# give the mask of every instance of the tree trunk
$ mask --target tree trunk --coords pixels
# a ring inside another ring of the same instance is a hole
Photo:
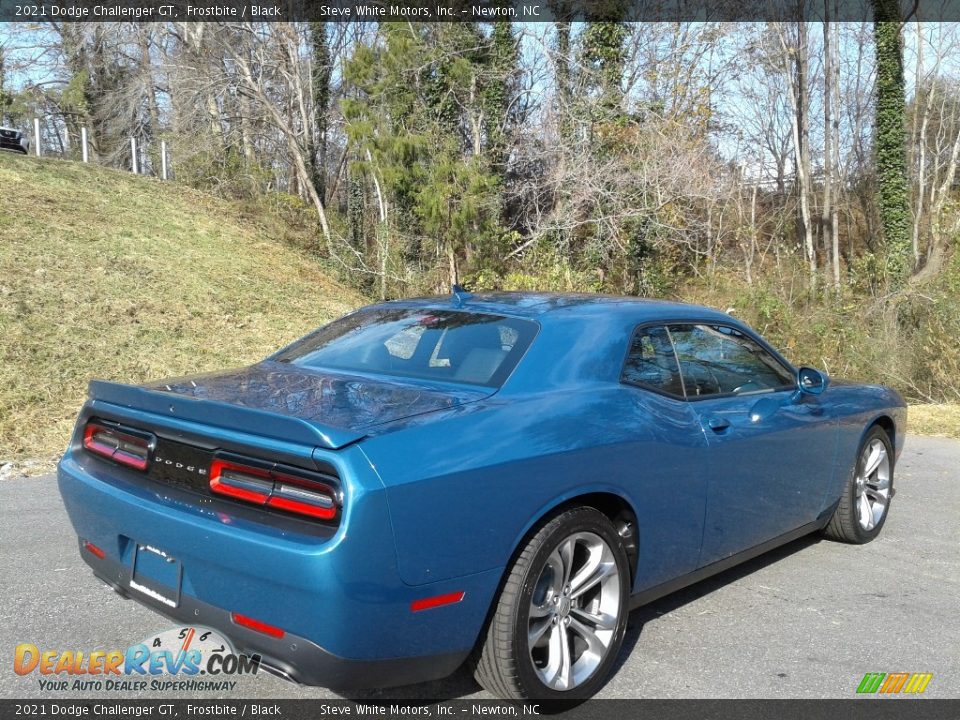
[[[790,102],[792,107],[791,122],[796,170],[800,203],[803,240],[808,267],[809,283],[811,289],[815,289],[817,278],[816,273],[817,267],[812,225],[812,215],[810,199],[811,189],[808,118],[809,96],[807,85],[808,62],[807,55],[807,43],[805,22],[797,22],[797,43],[795,47],[788,45],[784,30],[780,29],[779,35],[784,55],[784,72],[788,85]],[[793,62],[788,61],[792,56]]]
[[[840,292],[839,263],[831,202],[831,195],[833,180],[833,156],[832,145],[834,141],[835,133],[832,102],[833,98],[832,84],[834,80],[833,73],[833,51],[831,45],[830,0],[824,1],[823,37],[824,112],[823,193],[821,208],[821,219],[822,239],[824,250],[830,253],[830,261],[835,292]]]

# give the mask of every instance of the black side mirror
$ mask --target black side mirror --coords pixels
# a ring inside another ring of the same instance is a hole
[[[797,372],[797,385],[799,392],[812,395],[819,395],[826,389],[829,383],[829,379],[826,374],[816,369],[809,367],[801,367]]]

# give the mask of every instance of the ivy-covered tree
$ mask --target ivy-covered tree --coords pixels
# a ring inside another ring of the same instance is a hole
[[[582,54],[587,90],[596,97],[597,101],[594,106],[600,114],[599,121],[604,122],[614,119],[623,112],[623,91],[621,86],[626,58],[626,42],[629,36],[627,24],[615,22],[597,22],[588,24],[583,31],[582,42]]]
[[[2,46],[0,46],[0,124],[4,123],[9,109],[13,102],[13,95],[6,90],[5,85],[6,72],[4,51]]]
[[[311,21],[309,28],[311,47],[311,85],[313,104],[313,116],[314,124],[310,144],[311,175],[314,186],[319,196],[323,198],[326,192],[326,176],[325,171],[331,90],[330,86],[332,69],[332,63],[325,23]]]
[[[875,19],[874,30],[876,61],[876,96],[875,139],[876,169],[879,198],[879,211],[886,253],[886,272],[889,280],[895,287],[901,284],[911,270],[911,226],[909,188],[906,171],[905,96],[903,61],[903,44],[898,0],[874,0]]]
[[[503,180],[505,176],[509,150],[510,136],[513,130],[516,111],[514,102],[517,98],[518,58],[517,40],[514,36],[509,22],[496,22],[493,26],[489,42],[488,74],[483,90],[483,108],[486,127],[487,152],[491,168]]]

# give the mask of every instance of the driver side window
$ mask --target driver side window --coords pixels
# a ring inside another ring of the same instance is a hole
[[[720,325],[670,325],[669,330],[678,358],[687,396],[691,397],[779,390],[794,386],[793,374],[760,345],[736,329]]]

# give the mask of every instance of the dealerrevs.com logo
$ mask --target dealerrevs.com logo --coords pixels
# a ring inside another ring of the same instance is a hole
[[[902,672],[886,673],[878,672],[865,674],[856,690],[857,694],[880,694],[884,695],[907,694],[923,694],[933,677],[932,673],[914,673]]]
[[[36,675],[41,691],[109,691],[113,692],[172,691],[231,691],[238,684],[234,678],[245,675],[256,675],[260,666],[260,655],[237,654],[229,641],[214,630],[203,627],[179,627],[156,634],[123,650],[101,651],[42,649],[31,643],[17,644],[14,656],[14,672],[22,677]]]

